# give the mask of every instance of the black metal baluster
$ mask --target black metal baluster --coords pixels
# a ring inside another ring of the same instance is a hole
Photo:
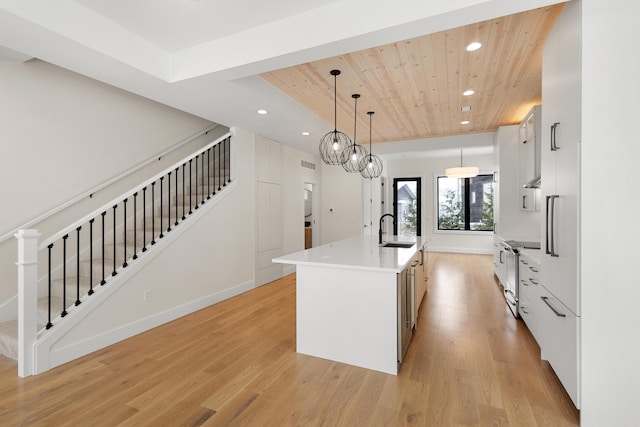
[[[223,187],[226,186],[227,181],[226,180],[227,173],[226,162],[227,151],[226,148],[226,143],[227,139],[226,139],[222,141],[223,154],[224,176],[223,183]]]
[[[66,310],[66,254],[66,245],[68,237],[68,233],[67,235],[63,236],[63,263],[62,261],[63,267],[63,309],[61,313],[61,317],[65,317],[68,314]]]
[[[80,305],[81,301],[80,300],[80,234],[81,226],[80,226],[76,228],[77,234],[77,251],[76,255],[77,261],[77,270],[76,268],[77,282],[76,284],[77,288],[77,298],[75,302],[75,306],[76,306]]]
[[[213,182],[213,193],[211,194],[215,195],[216,193],[216,175],[217,177],[216,170],[216,146],[214,146],[210,148],[212,148],[213,158],[212,164],[213,168],[213,174],[212,178]]]
[[[182,216],[182,220],[185,220],[186,216],[185,215],[185,200],[186,196],[185,177],[185,173],[186,163],[183,163],[182,168],[182,184],[183,189],[182,196],[182,210],[183,214]]]
[[[218,191],[222,190],[221,189],[221,164],[224,160],[225,159],[221,159],[220,153],[221,147],[221,143],[219,143],[217,144],[218,150]]]
[[[176,219],[174,225],[175,226],[179,225],[178,224],[178,174],[179,168],[176,168],[175,171],[175,211]]]
[[[123,209],[124,213],[123,215],[124,219],[123,224],[123,262],[122,267],[125,268],[128,266],[127,259],[127,206],[128,198],[123,199]]]
[[[210,153],[211,149],[210,147],[207,151],[207,195],[208,193],[207,199],[211,199],[210,177],[211,170],[210,169],[211,164]]]
[[[227,182],[231,183],[231,152],[230,154],[231,147],[230,149],[231,141],[231,136],[230,136],[226,139],[228,146],[227,144],[228,150],[228,157],[227,164],[228,162],[227,175]]]
[[[155,193],[155,180],[152,184],[151,210],[152,214],[152,234],[151,245],[155,245]]]
[[[172,171],[168,172],[168,211],[169,215],[168,220],[168,225],[167,232],[171,232],[171,177]]]
[[[46,329],[50,329],[52,327],[51,316],[51,260],[52,256],[51,252],[54,245],[52,243],[47,246],[48,248],[48,321],[46,325]]]
[[[89,222],[90,227],[89,246],[90,254],[89,258],[90,260],[89,267],[90,271],[89,278],[89,288],[88,295],[92,295],[94,293],[93,288],[93,224],[95,220],[93,217]]]
[[[196,189],[198,188],[198,155],[196,155],[195,160],[195,173]],[[196,194],[195,209],[197,209],[199,208],[198,197],[198,191],[196,190]]]
[[[201,183],[202,191],[202,195],[201,204],[205,204],[204,189],[205,182],[204,184],[205,164],[205,153],[203,152],[201,153],[202,165],[202,174],[201,178],[202,185]]]
[[[189,213],[191,216],[192,212],[192,167],[191,167],[193,158],[192,160],[191,158],[189,161],[189,188],[190,186],[189,195]]]
[[[164,177],[160,177],[160,231],[159,238],[163,238],[164,237],[163,230],[163,181]]]
[[[102,245],[102,279],[100,283],[102,285],[106,284],[105,276],[105,221],[106,211],[101,214],[102,218],[102,241],[101,239]]]
[[[137,253],[137,197],[138,193],[137,192],[133,194],[134,202],[134,212],[133,219],[134,223],[133,230],[134,252],[132,259],[134,260],[138,258]],[[126,234],[126,229],[125,232]]]
[[[116,213],[117,205],[114,205],[112,209],[113,209],[113,271],[111,275],[113,276],[117,275],[116,266]]]
[[[144,187],[143,190],[143,245],[142,252],[146,252],[147,251],[146,244],[146,195],[147,187]]]

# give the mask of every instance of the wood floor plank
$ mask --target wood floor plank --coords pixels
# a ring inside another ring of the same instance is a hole
[[[541,361],[539,348],[521,320],[514,320],[494,279],[491,256],[430,253],[428,265],[428,291],[419,310],[418,324],[399,375],[395,376],[295,353],[295,275],[291,275],[144,333],[37,376],[20,380],[15,362],[0,357],[0,426],[88,425],[97,426],[300,426],[578,426],[580,417],[547,361]]]

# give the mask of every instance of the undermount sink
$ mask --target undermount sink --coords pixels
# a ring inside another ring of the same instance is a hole
[[[397,248],[410,248],[416,243],[410,242],[387,242],[382,244],[382,247]]]

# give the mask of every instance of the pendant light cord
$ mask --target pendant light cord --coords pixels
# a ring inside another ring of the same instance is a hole
[[[337,132],[337,74],[333,72],[334,80],[334,132]]]

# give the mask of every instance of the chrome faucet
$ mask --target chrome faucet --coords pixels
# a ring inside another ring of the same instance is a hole
[[[379,237],[379,244],[382,244],[382,227],[383,219],[387,216],[392,216],[390,217],[394,218],[394,225],[395,223],[395,218],[393,214],[387,213],[383,215],[382,215],[379,221],[379,229],[378,233]]]

